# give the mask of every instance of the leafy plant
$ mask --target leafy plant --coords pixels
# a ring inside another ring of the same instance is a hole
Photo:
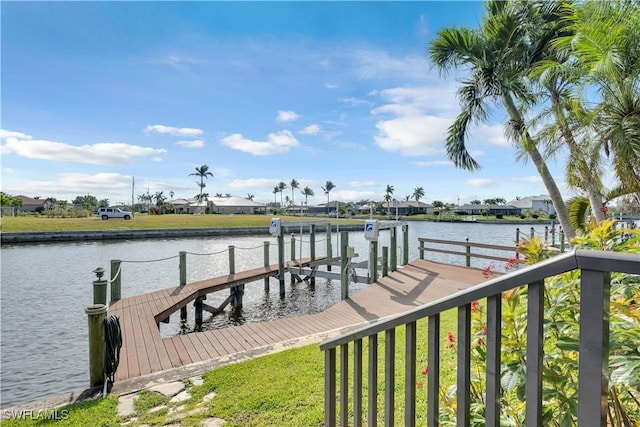
[[[545,280],[545,305],[543,391],[543,426],[577,426],[580,271],[573,271]],[[640,299],[640,277],[612,272],[610,319],[608,425],[624,427],[636,426],[635,420],[640,420],[640,313],[638,306]],[[501,383],[501,425],[523,426],[525,407],[527,304],[527,286],[503,292],[502,325],[502,347],[509,350],[502,352]],[[472,308],[472,360],[471,413],[472,425],[484,425],[485,397],[484,375],[486,360],[486,317],[481,304],[473,303]],[[577,248],[634,253],[640,254],[640,231],[626,228],[618,228],[615,220],[605,220],[599,223],[587,223],[587,233],[573,240]],[[541,238],[533,238],[519,243],[520,261],[526,264],[535,264],[553,255],[553,249],[545,245]],[[446,426],[455,420],[455,387],[441,390],[441,398],[445,405],[441,410],[441,423]]]

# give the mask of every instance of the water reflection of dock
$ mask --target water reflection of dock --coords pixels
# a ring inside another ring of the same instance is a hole
[[[122,381],[196,363],[218,359],[239,357],[245,352],[263,353],[282,343],[315,336],[318,340],[331,332],[359,325],[409,310],[422,304],[451,294],[481,282],[485,279],[479,270],[422,260],[416,260],[384,277],[355,294],[320,313],[259,323],[252,323],[220,329],[192,333],[165,338],[161,337],[157,324],[174,311],[210,291],[213,286],[231,287],[241,283],[248,283],[277,273],[277,268],[266,267],[187,285],[114,301],[109,308],[109,315],[118,315],[122,326],[123,344],[116,379]]]

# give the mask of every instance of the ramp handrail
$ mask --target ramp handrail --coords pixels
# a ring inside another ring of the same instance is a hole
[[[363,338],[369,339],[368,370],[368,425],[377,425],[377,342],[379,333],[385,332],[384,425],[394,425],[395,328],[404,325],[406,329],[405,356],[405,421],[404,426],[415,426],[416,410],[416,343],[417,321],[428,317],[428,344],[427,425],[437,427],[439,414],[439,344],[440,314],[446,310],[458,308],[457,425],[469,425],[470,401],[470,339],[471,303],[486,298],[487,316],[486,395],[486,425],[500,426],[500,406],[501,316],[502,292],[522,286],[528,286],[526,398],[526,426],[542,426],[542,368],[544,304],[544,282],[547,278],[573,270],[580,270],[580,332],[579,343],[578,390],[578,424],[583,425],[606,425],[608,380],[607,376],[609,345],[609,304],[610,272],[640,274],[640,255],[579,249],[484,282],[473,287],[403,313],[374,323],[321,343],[320,348],[325,354],[325,426],[335,426],[337,421],[337,400],[339,391],[340,425],[362,424],[363,356]],[[336,387],[336,355],[340,347],[340,385]],[[353,343],[353,372],[349,374],[349,343]],[[349,400],[349,378],[353,377],[353,399]],[[348,419],[350,402],[353,407],[353,424]]]

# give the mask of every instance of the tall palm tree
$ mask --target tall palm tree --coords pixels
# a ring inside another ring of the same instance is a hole
[[[530,100],[530,93],[525,76],[530,67],[529,49],[525,23],[510,3],[498,1],[485,2],[485,14],[480,28],[448,27],[440,31],[429,47],[431,59],[443,75],[454,69],[462,69],[469,75],[462,80],[458,94],[462,110],[448,130],[446,146],[448,156],[457,167],[473,171],[481,167],[466,148],[468,129],[471,123],[487,121],[488,116],[487,109],[489,103],[501,104],[510,119],[505,132],[509,138],[525,151],[535,166],[553,202],[560,222],[569,241],[576,235],[569,220],[568,211],[559,189],[545,161],[529,131],[529,127],[522,112]]]
[[[414,190],[413,195],[413,197],[418,203],[420,199],[424,197],[425,193],[423,187],[416,187]]]
[[[332,190],[336,187],[332,181],[326,181],[325,186],[323,187],[321,187],[325,195],[326,193],[327,197],[327,215],[329,215],[329,197],[331,190]]]
[[[292,179],[289,184],[291,188],[291,203],[294,207],[295,205],[294,190],[298,188],[299,188],[299,182],[294,179]]]
[[[312,196],[313,197],[315,195],[313,190],[310,187],[306,186],[305,187],[301,192],[305,197],[305,208],[308,204],[308,196]]]
[[[387,203],[387,214],[390,215],[390,202],[392,199],[392,195],[394,191],[394,187],[391,185],[387,185],[385,190],[385,194],[384,199]]]
[[[198,184],[200,188],[200,195],[198,199],[199,203],[201,203],[203,199],[202,194],[203,190],[206,186],[204,179],[215,176],[209,170],[209,165],[204,164],[199,167],[195,168],[196,172],[189,174],[189,176],[196,176],[200,178],[200,182]]]
[[[251,201],[253,201],[255,197],[255,195],[248,193],[247,195],[247,199]]]
[[[281,203],[281,207],[284,207],[283,200],[283,190],[287,188],[287,184],[285,182],[281,181],[278,185],[278,189],[280,193]]]
[[[274,204],[277,204],[277,195],[280,191],[280,190],[279,186],[276,185],[273,190],[274,198]]]

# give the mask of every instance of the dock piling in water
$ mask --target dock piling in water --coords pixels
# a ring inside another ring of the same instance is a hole
[[[95,304],[84,309],[88,317],[89,356],[89,361],[90,387],[98,386],[104,383],[105,377],[105,355],[106,351],[105,330],[104,322],[106,317],[107,309],[106,304]]]

